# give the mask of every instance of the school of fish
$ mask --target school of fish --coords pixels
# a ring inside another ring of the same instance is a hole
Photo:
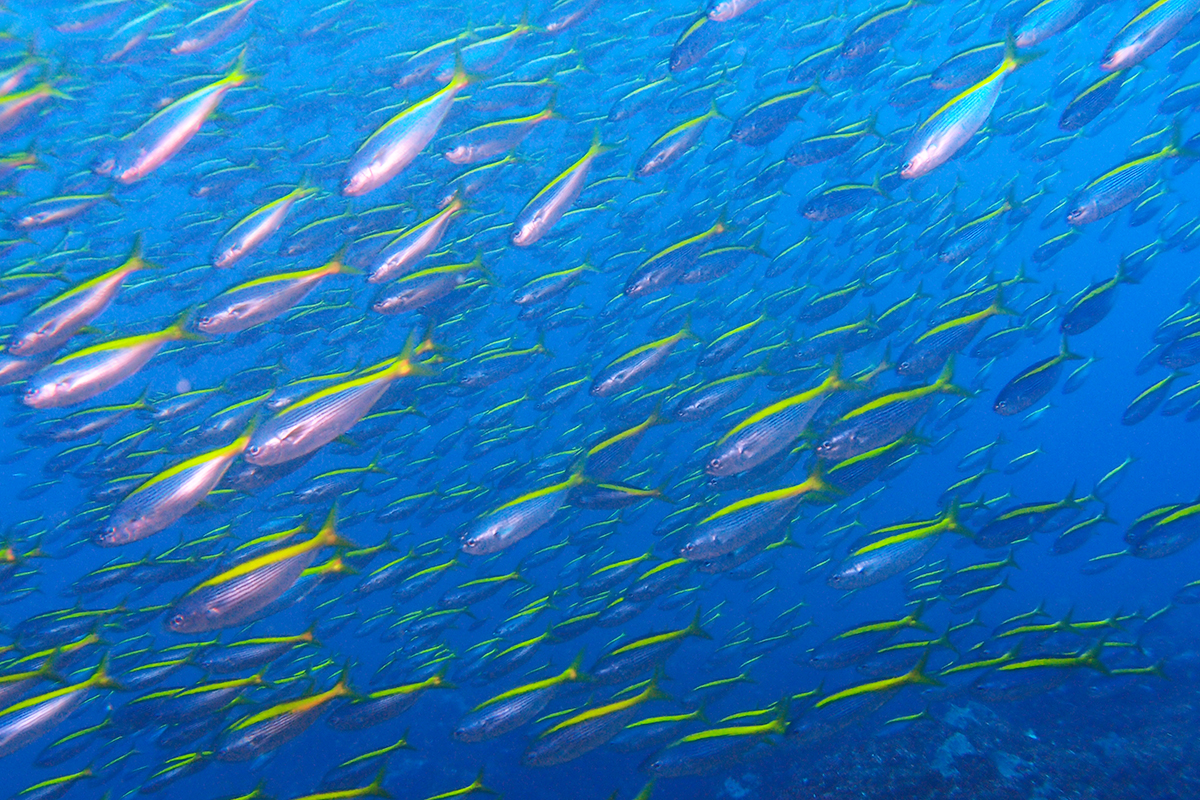
[[[1200,195],[1191,169],[1200,157],[1200,0],[718,1],[631,6],[599,0],[461,4],[331,1],[13,0],[0,35],[0,193],[8,229],[0,243],[0,358],[7,485],[0,566],[0,794],[26,800],[155,794],[180,798],[532,797],[693,797],[764,760],[790,759],[846,739],[918,732],[953,704],[1009,705],[1076,690],[1103,699],[1169,679],[1176,651],[1162,632],[1200,601],[1200,581],[1183,581],[1200,528],[1195,474],[1128,487],[1160,447],[1199,447],[1200,365]],[[1103,587],[1113,574],[1174,564],[1153,582],[1170,604]],[[1053,443],[1060,428],[1090,433],[1074,460]],[[1104,446],[1135,424],[1147,432],[1132,453]],[[1105,329],[1138,355],[1097,344]],[[1095,413],[1112,396],[1125,412]]]

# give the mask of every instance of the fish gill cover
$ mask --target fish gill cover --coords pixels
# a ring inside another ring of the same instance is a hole
[[[595,0],[520,3],[12,0],[0,18],[0,323],[4,482],[0,561],[0,797],[452,798],[486,792],[516,798],[1193,798],[1199,793],[1196,606],[1200,601],[1200,372],[1200,195],[1193,168],[1200,155],[1200,0],[998,0],[886,3],[766,0],[624,4]]]

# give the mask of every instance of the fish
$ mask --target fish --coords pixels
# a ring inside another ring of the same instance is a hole
[[[658,777],[676,777],[705,774],[738,762],[750,751],[762,743],[765,737],[772,735],[781,735],[787,732],[787,704],[781,701],[775,718],[768,723],[711,728],[684,736],[671,743],[657,754],[646,761],[644,770]]]
[[[397,234],[373,260],[368,279],[370,283],[385,283],[407,275],[426,256],[438,247],[455,217],[466,211],[466,204],[458,194],[454,194],[436,214],[406,230],[390,232]]]
[[[993,410],[1002,416],[1011,416],[1029,409],[1051,391],[1057,383],[1065,363],[1071,360],[1078,360],[1082,357],[1073,353],[1068,349],[1066,336],[1064,335],[1058,355],[1037,362],[1016,375],[999,391],[993,404]]]
[[[735,403],[746,392],[757,377],[771,375],[770,371],[761,365],[752,370],[727,375],[693,389],[679,398],[671,412],[672,419],[683,422],[697,422],[708,418]]]
[[[861,684],[824,696],[814,706],[814,710],[861,696],[877,693],[881,693],[885,696],[892,695],[897,690],[909,685],[928,685],[937,686],[941,683],[923,672],[929,655],[927,651],[910,671],[902,675]]]
[[[554,676],[524,684],[489,698],[466,714],[452,734],[453,738],[462,742],[481,742],[496,738],[519,728],[537,718],[552,701],[561,694],[566,684],[588,680],[588,676],[581,670],[582,658],[581,654],[566,669]]]
[[[682,31],[671,50],[668,61],[670,73],[676,73],[685,71],[697,65],[720,42],[720,30],[717,23],[704,14],[698,17]]]
[[[484,123],[457,135],[444,155],[447,161],[457,165],[465,165],[483,162],[499,157],[516,147],[542,122],[562,118],[554,113],[554,97],[545,107],[534,114],[521,117]]]
[[[464,552],[474,555],[485,555],[505,549],[528,537],[547,524],[567,501],[570,491],[586,482],[582,472],[573,472],[566,479],[546,487],[526,493],[500,506],[473,523],[463,534],[461,547]]]
[[[165,529],[201,502],[219,484],[234,460],[244,452],[252,438],[249,429],[228,445],[181,462],[147,480],[127,495],[113,511],[104,527],[94,538],[95,543],[103,547],[120,546],[144,539]]]
[[[580,457],[580,470],[590,478],[597,479],[607,478],[621,466],[628,461],[642,440],[646,432],[652,427],[663,424],[668,421],[655,410],[644,420],[636,425],[621,431],[588,448]]]
[[[93,673],[85,680],[24,699],[0,710],[0,757],[8,756],[27,746],[48,733],[74,714],[85,701],[94,689],[110,689],[119,688],[119,684],[108,675],[105,661],[101,663]]]
[[[632,385],[638,385],[646,377],[658,369],[679,343],[697,338],[686,323],[678,332],[632,349],[610,362],[596,374],[588,391],[592,396],[604,398],[613,396],[627,389]]]
[[[811,389],[780,400],[755,412],[741,421],[715,443],[704,467],[705,473],[717,477],[726,477],[750,470],[762,464],[792,445],[800,436],[828,398],[835,393],[857,388],[855,383],[842,379],[840,363],[835,363],[821,383]]]
[[[612,150],[612,146],[603,144],[597,131],[587,152],[539,191],[535,196],[528,201],[513,224],[509,238],[511,244],[518,247],[531,246],[548,234],[578,198],[584,187],[593,163],[599,157]]]
[[[469,262],[442,265],[428,268],[408,274],[396,280],[382,292],[372,304],[372,310],[384,314],[397,314],[416,310],[438,301],[465,284],[469,279],[469,273],[478,272],[485,276],[484,280],[489,280],[490,273],[483,267],[482,252]]]
[[[1158,151],[1127,161],[1108,171],[1085,186],[1071,203],[1065,219],[1069,225],[1078,227],[1092,223],[1114,213],[1132,202],[1158,179],[1159,169],[1165,160],[1175,158],[1194,158],[1192,151],[1183,146],[1180,132],[1177,127],[1173,133],[1172,141]]]
[[[803,167],[825,162],[840,157],[870,136],[882,137],[876,128],[876,116],[871,116],[864,121],[843,127],[835,131],[807,138],[796,142],[789,147],[785,159],[792,166]]]
[[[112,339],[65,355],[38,369],[30,378],[22,398],[25,405],[38,409],[59,408],[78,404],[97,396],[135,375],[170,342],[199,339],[186,329],[187,315],[169,326],[155,332]]]
[[[529,281],[513,293],[512,302],[520,306],[529,306],[547,302],[565,293],[578,284],[586,272],[594,272],[595,268],[585,261],[581,265],[542,275]]]
[[[318,390],[288,405],[258,426],[246,447],[243,456],[251,465],[274,466],[308,455],[345,433],[367,414],[396,379],[432,374],[429,368],[415,361],[416,337],[411,335],[403,351],[397,356],[374,366],[363,374]]]
[[[50,81],[43,81],[32,87],[0,95],[0,134],[6,134],[20,124],[28,111],[53,99],[70,100],[70,96],[58,88]]]
[[[280,228],[295,205],[319,191],[314,187],[302,185],[255,210],[235,224],[216,244],[213,261],[215,268],[227,269],[255,251]]]
[[[680,731],[689,726],[688,722],[705,719],[701,708],[689,713],[647,717],[630,723],[607,745],[616,752],[627,753],[659,748],[668,744],[677,738]]]
[[[170,50],[173,55],[189,55],[210,49],[234,33],[245,21],[258,0],[235,0],[199,16],[182,26],[175,32]]]
[[[103,201],[116,202],[110,193],[71,195],[47,198],[26,205],[20,208],[10,223],[15,228],[19,230],[40,229],[69,223],[82,215]]]
[[[450,798],[463,796],[475,793],[493,794],[494,792],[486,787],[483,782],[483,769],[480,769],[473,781],[465,786],[430,796],[424,800],[447,800]]]
[[[1125,70],[1118,70],[1098,79],[1074,97],[1063,111],[1058,124],[1060,129],[1067,131],[1076,131],[1081,129],[1109,108],[1130,76]]]
[[[277,704],[239,719],[225,730],[213,754],[217,760],[227,762],[239,762],[258,757],[281,746],[307,730],[319,717],[327,705],[351,694],[345,671],[335,685],[326,691]]]
[[[199,656],[194,657],[194,663],[212,674],[225,674],[248,670],[257,670],[273,662],[280,657],[298,647],[318,643],[312,627],[303,633],[291,636],[262,637],[242,640],[213,648],[205,648]]]
[[[977,46],[955,54],[944,61],[927,76],[930,87],[939,90],[950,90],[972,85],[989,75],[1004,58],[1005,41],[997,41]]]
[[[311,793],[294,799],[295,800],[347,800],[351,798],[370,797],[378,797],[387,798],[391,796],[384,787],[384,780],[386,769],[386,765],[380,768],[370,783],[352,788],[332,791]]]
[[[194,325],[197,331],[209,335],[223,335],[236,334],[275,319],[300,303],[326,278],[337,275],[356,275],[358,271],[346,265],[341,258],[336,257],[320,266],[308,269],[270,274],[235,285],[215,297],[198,310]]]
[[[869,540],[854,546],[843,562],[830,576],[827,581],[833,588],[845,590],[861,589],[883,581],[912,567],[921,561],[937,542],[937,537],[948,531],[962,533],[967,532],[958,519],[959,509],[953,502],[945,514],[932,522],[887,535],[877,532]]]
[[[725,119],[725,115],[719,109],[714,98],[707,112],[677,125],[660,136],[650,144],[640,157],[634,171],[638,177],[647,177],[666,170],[695,148],[703,135],[709,121],[715,118]]]
[[[1131,19],[1114,37],[1107,47],[1099,63],[1101,69],[1108,72],[1132,67],[1152,55],[1177,35],[1200,10],[1200,4],[1193,0],[1156,0]]]
[[[459,59],[448,83],[437,91],[399,112],[368,137],[349,160],[340,192],[346,197],[359,197],[375,191],[389,182],[406,169],[435,137],[449,113],[458,94],[474,81]]]
[[[700,520],[680,550],[680,556],[691,561],[705,561],[730,554],[761,539],[788,521],[798,504],[812,496],[819,498],[837,491],[822,479],[819,469],[814,469],[805,481],[795,485],[744,498],[726,506]]]
[[[111,306],[127,280],[140,271],[158,268],[142,258],[142,241],[140,237],[135,242],[129,256],[119,266],[76,285],[46,302],[22,318],[10,336],[5,348],[11,354],[26,358],[56,350]]]
[[[732,140],[746,146],[762,146],[778,138],[803,107],[811,94],[821,90],[818,83],[810,87],[778,95],[761,102],[749,109],[734,121],[729,135]]]
[[[274,549],[229,568],[196,585],[172,605],[165,623],[166,630],[182,634],[218,630],[243,623],[276,600],[295,583],[316,557],[319,550],[326,547],[351,547],[336,531],[336,506],[329,514],[321,528],[309,539]]]
[[[952,356],[962,351],[976,336],[988,319],[1002,315],[1011,315],[1016,313],[1004,307],[1001,293],[997,292],[992,304],[981,311],[947,320],[923,333],[901,352],[896,368],[897,374],[907,377],[923,379],[939,371]]]
[[[628,278],[623,292],[626,297],[640,298],[668,288],[682,279],[698,260],[710,240],[729,231],[730,227],[722,215],[713,225],[701,232],[672,243],[646,259]]]
[[[1085,0],[1043,0],[1027,12],[1017,28],[1014,39],[1017,46],[1023,48],[1034,47],[1070,28],[1092,10],[1093,6]]]
[[[641,704],[654,699],[661,699],[665,696],[653,680],[641,692],[627,699],[616,701],[580,712],[546,730],[527,748],[521,763],[531,767],[544,767],[565,763],[579,757],[611,740],[632,719]]]
[[[913,179],[925,176],[951,159],[968,142],[990,117],[1008,75],[1039,57],[1037,53],[1018,54],[1015,43],[1010,43],[1006,46],[1005,57],[991,74],[956,95],[945,103],[932,115],[917,127],[905,148],[903,165],[899,173],[902,178]]]
[[[713,0],[709,5],[705,15],[713,22],[728,22],[749,12],[762,2],[762,0]]]
[[[1123,261],[1118,264],[1117,272],[1111,279],[1094,284],[1070,302],[1070,306],[1065,311],[1059,327],[1060,333],[1071,336],[1080,334],[1092,328],[1106,317],[1115,304],[1115,290],[1119,285],[1127,283],[1134,284],[1138,282],[1135,276],[1128,274]]]
[[[200,130],[231,90],[244,85],[254,77],[246,71],[243,50],[232,69],[221,78],[175,101],[157,113],[122,140],[111,157],[100,164],[96,171],[102,175],[111,176],[121,184],[130,185],[145,179],[179,153]]]
[[[877,197],[886,197],[880,182],[877,178],[873,184],[846,183],[833,186],[823,190],[807,200],[800,209],[800,214],[806,219],[817,222],[826,222],[844,217],[860,210],[865,207]]]
[[[701,613],[698,607],[692,621],[687,627],[670,631],[648,635],[620,645],[601,655],[587,673],[589,682],[599,685],[616,685],[661,667],[681,646],[687,637],[712,638],[701,626]]]
[[[542,19],[539,27],[551,33],[556,34],[574,27],[578,23],[586,18],[595,10],[598,0],[564,0],[564,2],[556,3],[546,14]]]
[[[1075,498],[1073,489],[1062,501],[1050,502],[1023,503],[996,514],[975,532],[975,541],[981,548],[992,549],[1010,545],[1040,530],[1059,513],[1075,511],[1086,502],[1087,498]]]
[[[954,368],[953,361],[949,359],[934,383],[911,389],[904,389],[885,393],[847,412],[837,419],[822,436],[816,448],[817,457],[827,461],[842,461],[868,452],[896,441],[927,413],[940,394],[967,395],[966,391],[951,383]]]
[[[945,263],[956,264],[973,255],[981,249],[992,244],[996,236],[996,231],[1003,216],[1007,215],[1011,221],[1023,214],[1023,204],[1015,197],[1015,189],[1010,191],[1008,196],[1002,204],[986,213],[961,225],[949,234],[939,250],[938,256]]]

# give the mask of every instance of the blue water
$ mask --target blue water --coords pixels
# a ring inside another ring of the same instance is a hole
[[[359,732],[333,731],[319,719],[290,742],[241,764],[217,760],[162,790],[163,798],[243,796],[259,784],[273,798],[308,797],[332,766],[406,738],[412,748],[391,755],[382,783],[394,797],[426,798],[468,786],[482,768],[486,787],[510,797],[635,797],[657,751],[617,754],[604,744],[560,767],[521,766],[527,747],[564,715],[473,745],[451,738],[466,712],[501,692],[560,673],[582,649],[584,670],[616,645],[687,626],[698,609],[708,639],[688,636],[665,662],[614,685],[563,691],[544,713],[595,708],[654,675],[671,700],[647,703],[635,718],[685,712],[693,687],[745,673],[752,677],[704,706],[707,728],[769,722],[773,715],[720,721],[820,687],[821,696],[888,676],[813,669],[807,652],[845,630],[918,612],[931,631],[902,629],[887,644],[935,639],[953,625],[953,647],[931,646],[924,672],[946,686],[905,685],[879,710],[812,743],[798,743],[813,699],[789,702],[789,732],[755,732],[747,752],[698,776],[657,779],[653,797],[942,796],[1074,796],[1089,783],[1109,786],[1107,797],[1190,797],[1191,750],[1170,762],[1152,746],[1193,724],[1194,612],[1183,587],[1200,576],[1192,546],[1158,559],[1132,554],[1124,533],[1149,510],[1196,501],[1196,426],[1182,414],[1122,425],[1127,405],[1171,370],[1157,363],[1137,374],[1165,318],[1192,315],[1198,193],[1189,151],[1163,151],[1197,133],[1192,105],[1166,115],[1159,103],[1199,79],[1200,22],[1193,21],[1131,71],[1117,97],[1055,158],[1038,157],[1069,101],[1100,77],[1103,48],[1142,8],[1129,0],[1104,3],[1034,48],[1043,55],[1008,75],[988,121],[949,162],[912,181],[897,175],[914,128],[990,73],[898,108],[897,87],[973,46],[1000,42],[1033,3],[945,3],[893,11],[903,20],[860,61],[834,51],[811,97],[772,142],[752,147],[729,139],[732,123],[767,99],[811,85],[786,79],[804,57],[842,42],[887,4],[763,2],[732,20],[700,23],[714,44],[691,68],[670,72],[667,59],[704,12],[691,4],[572,3],[582,14],[563,30],[543,30],[564,13],[548,4],[262,3],[12,3],[0,55],[17,72],[0,109],[45,84],[53,87],[0,134],[0,155],[34,154],[5,181],[4,282],[27,273],[56,273],[35,291],[0,306],[3,339],[44,302],[122,263],[138,236],[152,268],[132,273],[110,307],[8,384],[2,450],[8,473],[0,586],[0,677],[42,665],[41,648],[70,647],[86,630],[35,646],[22,632],[36,615],[107,609],[81,661],[7,701],[14,704],[87,678],[104,657],[118,683],[135,666],[183,656],[186,644],[299,634],[314,623],[322,644],[282,655],[211,731],[187,747],[163,747],[161,726],[94,734],[88,751],[54,768],[33,764],[43,748],[145,694],[221,680],[190,664],[143,691],[96,689],[70,716],[3,760],[0,795],[91,767],[98,775],[68,788],[72,797],[135,794],[175,756],[217,750],[238,718],[333,687],[343,666],[359,694],[422,680],[442,668],[452,688],[429,689],[398,718]],[[904,347],[937,323],[987,307],[998,281],[1015,318],[990,319],[973,342],[1008,325],[1026,325],[1018,346],[989,363],[959,352],[952,373],[971,398],[943,397],[916,423],[905,461],[852,495],[803,505],[751,547],[792,539],[757,556],[752,575],[691,572],[624,623],[541,644],[521,668],[489,682],[475,676],[478,660],[598,608],[579,593],[579,582],[606,565],[648,554],[606,597],[617,603],[646,571],[677,556],[704,517],[738,500],[803,482],[833,418],[877,394],[923,384],[891,369]],[[295,471],[249,493],[229,487],[251,457],[233,458],[224,482],[166,529],[112,550],[92,541],[121,500],[88,499],[103,480],[159,472],[234,440],[252,416],[261,427],[277,413],[266,405],[202,447],[185,439],[219,410],[318,375],[348,381],[401,352],[410,334],[433,345],[412,358],[432,374],[398,378],[372,412],[415,406],[374,437],[351,423]],[[443,157],[462,134],[486,123],[534,115],[552,102],[556,117],[535,123],[409,272],[483,259],[447,297],[395,316],[371,309],[381,290],[362,274],[328,276],[297,306],[242,334],[199,335],[195,321],[226,289],[266,275],[316,268],[335,258],[369,274],[380,246],[433,215],[465,172],[505,157],[460,166]],[[336,503],[340,534],[362,549],[391,543],[369,558],[323,548],[314,567],[342,554],[356,570],[326,575],[312,595],[266,618],[188,635],[166,625],[185,592],[231,565],[238,545],[307,520],[315,531],[335,498],[305,505],[294,495],[331,470],[355,470]],[[751,413],[819,382],[838,352],[796,361],[789,350],[819,332],[875,316],[921,290],[903,325],[841,354],[847,375],[893,360],[866,390],[837,394],[792,445],[805,447],[794,466],[756,482],[713,488],[702,469],[712,444]],[[681,391],[759,365],[771,370],[717,417],[651,426],[630,458],[602,481],[662,494],[618,510],[585,510],[574,492],[547,524],[494,556],[463,553],[463,532],[505,504],[567,479],[588,447],[673,407]],[[968,535],[1017,505],[1085,499],[1010,546],[985,551],[961,533],[944,533],[919,563],[860,591],[840,592],[825,581],[862,535],[908,520],[933,520],[951,506],[944,490],[976,471],[955,468],[965,454],[1002,436],[987,476],[956,498]],[[1002,418],[991,407],[998,391],[1022,370],[1059,351],[1059,323],[1076,296],[1147,245],[1154,250],[1138,284],[1117,285],[1114,310],[1068,345],[1095,362],[1081,389],[1064,395],[1063,379],[1027,412]],[[108,390],[59,408],[32,408],[23,399],[56,360],[101,342],[161,330],[185,314],[188,333]],[[471,79],[407,167],[362,197],[342,192],[355,155],[414,118],[445,82],[416,72],[416,53],[441,42],[435,74],[463,60]],[[105,169],[155,113],[178,114],[188,95],[230,74],[240,57],[247,74],[169,157],[135,181]],[[702,248],[754,247],[730,274],[698,286],[675,282],[645,297],[623,297],[628,277],[650,257],[721,220],[732,225]],[[1033,260],[1038,246],[1067,231],[1069,203],[1095,178],[1146,154],[1157,154],[1145,194],[1096,223],[1048,262]],[[1006,558],[1017,561],[989,581],[1007,584],[969,612],[935,591],[918,607],[910,576]],[[80,596],[77,582],[107,564],[199,552],[212,558],[193,574],[168,582],[128,581]],[[226,270],[213,267],[217,243],[242,219],[300,186],[313,187],[261,244]],[[589,395],[593,379],[615,358],[679,331],[686,321],[694,334],[618,398]],[[999,671],[942,672],[1004,653],[1020,641],[1008,663],[1050,657],[1046,687],[1004,701],[978,688]],[[405,628],[457,585],[520,570],[521,575],[434,635],[416,638]],[[458,560],[432,587],[409,599],[354,590],[376,570],[416,549],[422,568]],[[819,165],[778,166],[793,143],[871,118],[880,134]],[[570,169],[583,190],[532,246],[513,244],[514,222]],[[132,403],[145,393],[150,409],[134,409],[102,432],[64,443],[37,439],[38,425],[86,409]],[[719,112],[688,151],[656,175],[636,176],[636,164],[661,136],[704,113],[713,100]],[[937,260],[950,231],[997,208],[1011,192],[1023,209],[1000,217],[981,248],[957,265]],[[878,180],[882,189],[846,217],[810,223],[797,210],[831,186]],[[801,300],[766,318],[736,354],[711,368],[695,364],[704,345],[755,318],[790,287],[806,287]],[[531,280],[588,262],[580,280],[522,320],[512,295]],[[543,344],[546,350],[483,390],[462,381],[491,355]],[[859,279],[866,285],[843,310],[814,323],[795,321],[811,298]],[[101,194],[50,225],[22,225],[31,202]],[[1111,517],[1075,552],[1052,556],[1051,543],[1066,527],[1103,512]],[[156,422],[149,410],[197,389],[221,389],[199,408]],[[97,476],[95,452],[150,426],[137,450]],[[1032,626],[1069,618],[1057,632],[1002,636],[998,625],[1041,606]],[[505,639],[495,628],[539,597],[549,604],[530,627]],[[1098,643],[1104,670],[1161,667],[1169,680],[1144,672],[1116,676],[1071,661]],[[619,100],[649,83],[650,102],[626,120],[608,121]],[[393,499],[431,491],[404,519],[377,520]],[[567,403],[538,409],[547,389],[577,381]],[[192,31],[215,31],[197,52],[171,52]],[[1098,480],[1132,456],[1116,488],[1092,495]],[[95,443],[76,464],[53,470],[59,452]],[[702,86],[701,100],[673,114],[671,101]],[[576,170],[594,137],[612,149]],[[1134,206],[1158,193],[1157,208],[1134,226]],[[1009,460],[1038,448],[1028,467],[1006,475]],[[548,561],[527,567],[536,550],[566,542]],[[931,718],[909,727],[888,720],[925,710]],[[940,305],[972,289],[977,297],[947,310]],[[1195,382],[1184,367],[1167,396]],[[790,625],[771,623],[802,602]],[[17,712],[0,707],[0,733]],[[675,738],[706,728],[691,720]]]

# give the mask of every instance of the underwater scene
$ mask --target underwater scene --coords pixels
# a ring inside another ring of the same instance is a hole
[[[0,708],[0,800],[200,800],[507,797],[511,800],[896,800],[900,798],[1190,800],[1200,788],[1200,114],[1200,0],[697,0],[632,5],[600,0],[456,3],[433,0],[9,0],[0,11]]]

